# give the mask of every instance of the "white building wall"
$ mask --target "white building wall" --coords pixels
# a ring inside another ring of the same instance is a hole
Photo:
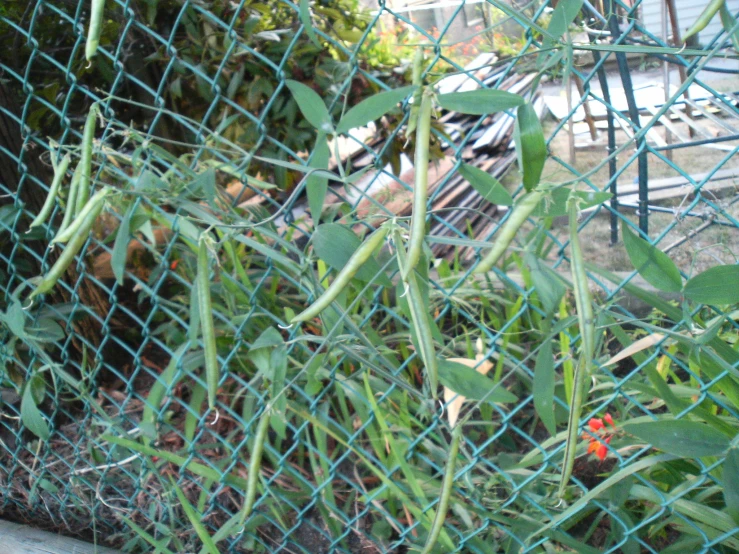
[[[685,33],[703,11],[709,0],[675,0],[681,34]],[[664,0],[643,0],[641,4],[641,14],[644,27],[651,33],[661,39],[662,27],[661,21],[662,15],[661,6]],[[701,44],[707,44],[722,30],[722,26],[719,15],[717,13],[713,20],[699,35]],[[732,14],[739,11],[739,0],[725,0]],[[670,27],[668,19],[668,34],[671,34]]]

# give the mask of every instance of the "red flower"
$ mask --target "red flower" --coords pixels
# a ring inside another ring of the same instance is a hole
[[[604,427],[603,420],[601,419],[596,418],[592,418],[589,422],[588,424],[592,432],[595,433],[600,430],[605,428]]]
[[[599,460],[603,461],[606,457],[608,453],[608,445],[611,441],[613,430],[615,430],[615,424],[613,419],[610,414],[606,413],[603,419],[597,418],[592,418],[588,423],[590,433],[583,434],[583,439],[589,441],[587,452],[589,454],[594,454]],[[610,426],[612,430],[608,430],[604,422]]]

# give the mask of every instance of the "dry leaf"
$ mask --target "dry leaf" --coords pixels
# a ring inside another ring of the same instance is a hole
[[[662,341],[665,337],[665,335],[660,333],[654,333],[643,338],[635,342],[620,352],[615,355],[602,365],[605,366],[611,365],[626,358],[630,357],[639,352],[655,345]]]
[[[454,427],[456,423],[463,404],[466,399],[464,396],[460,395],[448,388],[444,386],[444,400],[447,405],[446,408],[450,427]],[[473,369],[482,359],[482,355],[479,353],[476,359],[458,358],[450,358],[448,361],[462,364]],[[477,371],[483,375],[487,374],[493,366],[491,362],[486,360],[477,367]]]

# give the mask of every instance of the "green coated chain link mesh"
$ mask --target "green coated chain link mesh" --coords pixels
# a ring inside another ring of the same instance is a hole
[[[426,45],[426,81],[467,74],[471,87],[509,88],[537,71],[536,57],[522,55],[540,44],[553,7],[547,0],[521,5],[449,1],[426,8],[382,1],[369,8],[344,0],[293,3],[288,0],[106,0],[100,48],[91,64],[84,57],[91,3],[87,0],[13,0],[0,4],[0,287],[3,309],[0,440],[0,511],[3,517],[136,552],[199,552],[208,533],[220,552],[409,552],[423,548],[437,512],[451,439],[447,412],[425,392],[403,287],[367,286],[354,303],[342,302],[347,316],[327,315],[328,337],[311,325],[287,327],[289,315],[311,300],[328,266],[314,263],[300,173],[285,163],[322,167],[315,133],[290,96],[288,78],[311,85],[335,117],[370,94],[408,85],[415,45]],[[426,294],[440,356],[491,360],[493,378],[518,399],[469,405],[446,519],[434,552],[737,552],[739,527],[723,506],[725,455],[678,459],[624,439],[619,422],[671,413],[678,419],[704,413],[731,429],[739,413],[734,392],[737,364],[703,368],[665,336],[617,364],[602,363],[646,332],[628,324],[637,319],[679,331],[690,314],[720,322],[725,343],[737,350],[737,315],[644,292],[619,239],[621,222],[629,222],[675,260],[685,277],[718,263],[736,263],[739,229],[734,155],[739,147],[738,67],[724,49],[732,41],[720,27],[695,46],[705,57],[664,52],[639,58],[644,46],[671,46],[647,22],[658,1],[584,3],[578,23],[583,45],[607,45],[556,62],[537,90],[558,117],[543,119],[550,152],[544,178],[555,182],[578,178],[583,191],[619,191],[619,196],[583,213],[579,222],[603,344],[583,413],[580,447],[567,497],[558,499],[573,361],[580,341],[569,292],[556,301],[554,326],[546,327],[542,282],[525,259],[536,253],[542,280],[570,279],[567,225],[555,217],[544,228],[530,227],[503,271],[470,285],[482,242],[493,239],[507,212],[474,196],[459,203],[460,164],[484,165],[515,194],[521,186],[509,140],[481,155],[475,144],[492,125],[489,115],[434,128],[435,183],[429,198],[430,255],[436,256]],[[94,140],[93,180],[132,192],[113,199],[81,254],[52,291],[28,307],[29,279],[46,273],[63,250],[47,248],[64,213],[58,201],[47,223],[25,233],[46,198],[55,163],[67,152],[77,162],[87,110],[94,101],[101,105]],[[411,107],[407,103],[369,138],[354,136],[340,147],[366,177],[341,187],[331,181],[324,221],[343,218],[358,232],[371,217],[408,215],[408,152],[403,129]],[[214,242],[225,244],[209,269],[220,372],[216,411],[209,409],[197,310],[197,235],[208,227]],[[553,377],[555,434],[549,433],[534,411],[541,344],[548,344]],[[268,403],[273,409],[250,514],[243,514],[259,422]],[[114,274],[116,230],[123,226],[139,240],[130,244],[124,276]],[[685,71],[664,94],[661,66]],[[618,155],[606,164],[609,119]],[[386,247],[377,257],[392,280],[392,258]],[[212,216],[229,191],[224,227]],[[464,74],[477,54],[498,53]],[[387,196],[377,195],[378,185],[396,183]],[[644,300],[658,304],[659,312],[644,311]],[[197,513],[191,520],[179,492]],[[573,87],[569,104],[560,80]],[[614,420],[601,429],[590,418]],[[254,156],[286,162],[277,167]],[[529,79],[520,94],[532,95]],[[326,184],[313,175],[308,186]]]

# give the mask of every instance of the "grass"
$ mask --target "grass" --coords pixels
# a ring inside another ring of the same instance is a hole
[[[735,263],[739,252],[739,229],[723,216],[718,218],[730,225],[713,224],[669,251],[677,266],[688,275],[696,273],[720,263]],[[622,242],[611,244],[610,212],[602,210],[581,231],[583,251],[586,260],[612,271],[623,271],[631,266]],[[703,217],[678,216],[691,199],[674,199],[657,203],[659,207],[671,209],[673,213],[651,211],[650,216],[650,238],[655,238],[669,227],[669,231],[658,241],[659,248],[666,249],[699,228],[715,210],[702,201],[691,211]],[[569,160],[569,143],[566,130],[562,128],[550,143],[551,158],[546,161],[544,172],[554,182],[569,180],[601,163],[607,153],[604,145],[577,151],[572,172],[556,159]],[[695,174],[710,171],[726,158],[727,152],[700,146],[680,149],[674,152],[675,161],[686,173]],[[739,220],[739,205],[736,201],[736,194],[729,189],[720,197],[712,197],[709,192],[705,197],[735,220]],[[681,175],[678,171],[651,153],[648,157],[650,181]],[[638,167],[635,160],[625,168],[619,179],[618,183],[631,184],[638,178]],[[610,179],[607,165],[590,177],[590,183],[603,190]],[[552,232],[562,244],[567,237],[566,220],[554,221]],[[520,183],[520,174],[515,166],[502,181],[510,191]],[[546,117],[544,124],[545,135],[549,136],[557,126],[552,117]],[[634,209],[622,208],[621,216],[638,225]],[[731,158],[720,168],[739,168],[739,160]],[[623,131],[617,131],[617,144],[622,144],[626,137]],[[630,155],[626,152],[618,158],[619,164],[625,163]],[[711,128],[711,122],[701,121],[702,125]],[[588,139],[589,135],[579,136],[578,141]],[[739,178],[735,184],[739,192]]]

